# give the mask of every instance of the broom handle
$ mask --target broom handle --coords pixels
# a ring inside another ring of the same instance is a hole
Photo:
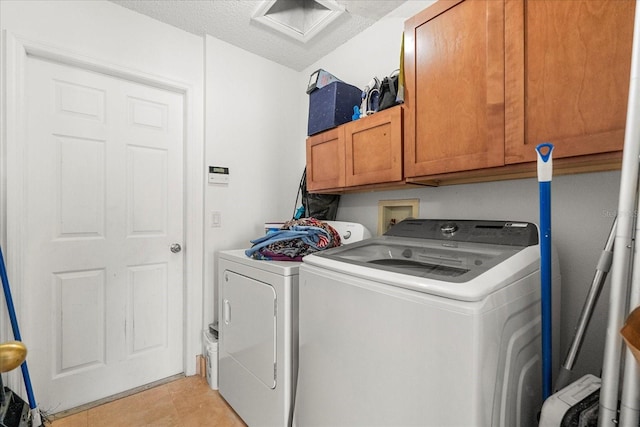
[[[2,251],[0,247],[0,275],[2,283],[6,302],[13,332],[14,339],[18,341],[22,341],[19,329],[12,297]],[[32,410],[36,408],[36,403],[31,383],[30,377],[26,360],[21,365],[21,369],[26,389],[30,407]]]
[[[640,153],[640,95],[638,81],[640,74],[640,4],[636,1],[633,42],[628,102],[618,207],[616,234],[611,275],[611,287],[604,353],[598,423],[598,427],[617,427],[617,409],[622,348],[622,340],[619,332],[623,324],[627,309],[627,290],[632,250],[632,239],[635,203],[638,191],[638,160]]]
[[[552,393],[552,270],[551,261],[552,257],[551,248],[551,201],[552,159],[553,145],[549,143],[538,144],[536,148],[538,156],[537,167],[540,197],[540,253],[541,299],[542,356],[542,382],[543,400],[547,399]]]

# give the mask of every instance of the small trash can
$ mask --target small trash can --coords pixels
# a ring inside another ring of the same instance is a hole
[[[210,331],[206,330],[203,333],[204,354],[206,362],[206,379],[211,389],[218,390],[218,341]]]

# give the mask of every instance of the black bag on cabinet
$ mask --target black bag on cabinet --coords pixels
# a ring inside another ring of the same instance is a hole
[[[381,85],[380,90],[380,98],[378,112],[385,109],[396,105],[400,103],[397,99],[398,88],[399,80],[399,70],[395,70],[390,76],[384,78]]]

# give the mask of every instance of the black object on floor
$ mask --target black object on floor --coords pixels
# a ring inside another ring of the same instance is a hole
[[[4,399],[0,407],[0,427],[30,427],[29,416],[29,405],[22,399],[5,386],[3,391]]]

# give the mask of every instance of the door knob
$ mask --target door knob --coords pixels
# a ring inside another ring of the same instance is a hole
[[[179,253],[182,249],[180,244],[176,243],[175,243],[170,246],[170,248],[171,252],[175,253]]]

